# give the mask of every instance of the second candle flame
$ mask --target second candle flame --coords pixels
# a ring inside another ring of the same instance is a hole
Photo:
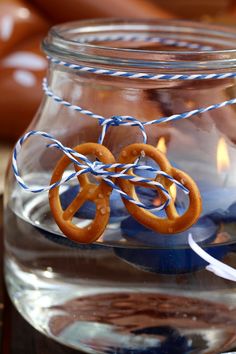
[[[230,167],[230,161],[229,154],[226,142],[224,138],[222,137],[221,137],[218,142],[217,148],[216,159],[217,169],[218,173],[223,173],[228,171]]]
[[[158,141],[156,147],[156,148],[164,154],[166,155],[167,151],[167,147],[165,137],[161,136]],[[170,194],[173,200],[177,199],[176,198],[177,192],[176,185],[173,183],[170,187]]]
[[[167,148],[166,144],[165,139],[164,137],[160,137],[157,143],[156,148],[160,151],[165,154],[167,153]]]

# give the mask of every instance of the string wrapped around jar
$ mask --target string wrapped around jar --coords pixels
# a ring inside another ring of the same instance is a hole
[[[71,346],[102,352],[150,351],[153,345],[155,352],[181,340],[181,351],[204,350],[193,338],[207,338],[208,350],[229,348],[235,337],[232,294],[235,280],[234,253],[235,202],[236,198],[234,172],[234,105],[236,101],[234,93],[234,34],[210,28],[208,35],[203,37],[204,30],[200,24],[191,24],[177,22],[153,24],[115,21],[111,26],[109,21],[95,28],[93,22],[81,27],[77,24],[65,25],[54,28],[43,44],[49,59],[49,75],[43,82],[44,99],[38,116],[14,148],[12,162],[13,169],[9,176],[6,221],[9,279],[15,279],[9,286],[12,296],[18,292],[13,286],[20,283],[18,301],[24,301],[22,290],[36,294],[33,301],[41,313],[49,334],[61,339]],[[209,298],[216,316],[213,320],[204,308],[209,306]],[[31,310],[30,319],[35,326],[38,321]],[[47,321],[41,306],[45,306],[47,298]],[[175,316],[179,305],[184,316]],[[151,304],[159,303],[157,311],[152,311]],[[205,317],[197,316],[200,308]],[[28,309],[28,305],[24,303],[21,308]],[[217,345],[211,339],[218,337]],[[79,336],[72,335],[75,329]],[[172,308],[173,315],[167,315]],[[94,302],[97,309],[94,315]]]

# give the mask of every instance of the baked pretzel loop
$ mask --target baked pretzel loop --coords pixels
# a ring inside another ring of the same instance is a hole
[[[170,163],[165,155],[154,147],[147,144],[140,144],[136,143],[125,147],[122,151],[119,158],[119,162],[123,164],[134,163],[137,158],[145,154],[145,155],[153,160],[159,165],[160,169],[184,185],[188,190],[189,204],[185,211],[182,215],[179,215],[176,209],[174,200],[172,198],[169,204],[165,209],[166,214],[166,218],[156,216],[151,212],[138,206],[123,197],[123,201],[129,213],[139,222],[145,226],[159,233],[166,234],[170,234],[182,232],[192,226],[199,218],[202,208],[201,196],[196,184],[189,175],[182,171],[171,166]],[[126,193],[135,200],[140,200],[136,193],[135,187],[140,185],[143,187],[157,189],[159,193],[162,202],[166,202],[166,197],[160,189],[156,186],[152,186],[147,184],[125,179],[118,179],[119,187]],[[171,196],[170,188],[173,183],[165,177],[161,176],[152,179],[162,183]],[[127,173],[134,175],[133,170],[129,170]]]
[[[108,223],[110,214],[110,195],[113,189],[106,182],[98,178],[99,182],[98,185],[94,183],[90,182],[87,174],[83,174],[77,177],[80,186],[78,194],[69,206],[64,211],[60,200],[59,187],[55,187],[49,191],[49,202],[52,214],[57,224],[65,236],[74,241],[81,243],[90,243],[97,240],[103,233]],[[73,149],[77,152],[86,156],[92,155],[105,164],[113,164],[115,160],[111,152],[107,148],[102,145],[94,143],[86,143],[77,146]],[[87,227],[80,227],[72,223],[72,219],[75,214],[87,200],[94,203],[96,207],[96,212],[95,217]],[[56,165],[51,178],[51,184],[60,181],[67,167],[72,163],[68,156],[63,156]],[[74,164],[75,171],[82,170],[78,165]],[[107,169],[107,171],[114,171],[111,169]]]

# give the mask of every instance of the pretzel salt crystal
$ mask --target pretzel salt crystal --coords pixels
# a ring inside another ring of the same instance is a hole
[[[170,234],[182,232],[192,226],[198,219],[201,213],[202,205],[200,193],[197,186],[188,174],[171,166],[170,163],[165,155],[154,147],[147,144],[137,144],[139,143],[126,146],[122,151],[119,158],[119,162],[123,164],[134,163],[138,157],[144,154],[155,161],[159,165],[160,169],[180,182],[189,190],[189,204],[187,209],[183,215],[179,215],[177,211],[173,200],[172,199],[166,209],[167,218],[158,217],[151,212],[138,206],[124,198],[123,201],[129,213],[139,222],[145,226],[159,233]],[[134,182],[131,180],[119,179],[119,185],[122,190],[135,200],[139,200],[135,190],[135,186],[141,185],[147,188],[151,187],[142,183]],[[161,182],[171,195],[170,188],[172,183],[164,177],[161,177]],[[162,201],[165,201],[165,197],[161,191],[159,191]],[[126,173],[132,174],[134,173],[130,170]],[[151,188],[157,189],[159,188],[153,186]]]
[[[97,240],[103,233],[108,223],[110,215],[110,196],[112,189],[107,183],[101,180],[98,185],[90,182],[86,174],[83,174],[77,177],[80,186],[79,193],[69,206],[64,211],[62,208],[59,192],[59,187],[55,187],[49,191],[49,203],[54,218],[57,224],[66,237],[74,241],[82,243],[90,243]],[[111,152],[107,148],[102,145],[94,143],[85,143],[75,147],[74,150],[83,155],[92,155],[105,164],[113,164],[115,160]],[[74,215],[86,201],[92,201],[96,206],[96,212],[95,217],[88,226],[82,228],[72,223],[72,219]],[[56,165],[51,178],[51,184],[60,181],[67,167],[71,164],[71,160],[67,156],[63,156]],[[79,171],[80,169],[75,163],[74,165],[75,171]]]

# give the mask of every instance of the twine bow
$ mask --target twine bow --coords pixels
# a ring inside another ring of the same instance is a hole
[[[141,207],[147,209],[156,210],[158,211],[164,209],[169,204],[171,197],[167,189],[158,181],[143,177],[127,174],[126,172],[131,169],[135,168],[135,170],[150,171],[156,174],[156,176],[161,176],[168,179],[178,187],[186,194],[190,191],[185,186],[163,171],[155,169],[151,166],[141,165],[137,162],[130,164],[123,164],[119,163],[109,164],[104,164],[99,161],[91,161],[85,156],[68,147],[64,146],[60,141],[56,139],[51,135],[47,133],[39,131],[30,131],[24,135],[21,139],[18,140],[13,153],[12,162],[13,169],[16,179],[23,189],[35,193],[45,192],[62,185],[74,178],[83,174],[90,173],[97,177],[101,178],[118,193],[124,198]],[[80,168],[79,171],[72,173],[58,181],[48,186],[44,186],[35,188],[27,185],[21,176],[17,162],[20,151],[24,142],[32,136],[40,136],[53,142],[46,145],[49,148],[57,148],[67,156],[68,156],[72,163],[76,165]],[[115,180],[120,178],[136,182],[140,182],[154,187],[159,189],[164,193],[166,200],[164,203],[157,207],[149,206],[139,201],[132,198],[118,187]],[[118,172],[111,171],[108,169],[123,169]]]

